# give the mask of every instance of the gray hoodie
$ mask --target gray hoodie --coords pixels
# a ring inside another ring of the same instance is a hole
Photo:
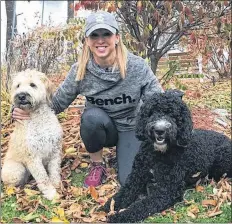
[[[98,107],[102,109],[111,117],[119,131],[130,131],[135,129],[135,124],[136,116],[140,107],[140,99],[144,100],[156,92],[163,92],[162,88],[153,72],[144,59],[134,55],[132,53],[128,53],[127,70],[125,79],[121,78],[119,69],[112,72],[111,68],[105,69],[106,68],[101,68],[92,60],[89,61],[87,65],[86,74],[83,80],[79,81],[75,81],[78,63],[73,65],[65,80],[60,86],[53,97],[53,108],[56,113],[60,113],[70,105],[74,101],[78,94],[80,94],[86,97],[86,108],[94,107]]]

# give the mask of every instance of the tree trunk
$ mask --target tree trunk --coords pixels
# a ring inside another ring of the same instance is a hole
[[[6,13],[7,19],[7,23],[6,40],[6,53],[7,71],[6,82],[6,86],[5,86],[7,90],[9,90],[9,86],[11,81],[10,72],[11,74],[11,61],[13,52],[12,47],[12,46],[10,43],[10,41],[12,37],[12,32],[14,32],[16,22],[14,25],[13,23],[13,21],[15,14],[14,16],[15,11],[15,7],[14,9],[16,2],[14,1],[8,0],[6,1],[5,2]],[[13,29],[13,24],[14,26],[14,28]]]
[[[69,19],[74,18],[74,7],[73,9],[74,5],[74,0],[68,0],[67,3],[67,16],[68,14],[67,20],[67,24],[69,20]],[[73,4],[73,7],[71,7],[71,4]]]
[[[13,22],[14,10],[14,1],[8,0],[6,1],[5,2],[6,12],[7,20],[7,24],[6,39],[6,50],[7,52],[9,41],[11,39],[12,31]]]
[[[151,68],[154,74],[156,75],[157,65],[158,67],[158,62],[160,58],[158,57],[154,54],[150,56],[151,66]]]

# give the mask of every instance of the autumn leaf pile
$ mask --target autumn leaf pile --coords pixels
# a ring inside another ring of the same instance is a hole
[[[104,156],[108,165],[107,169],[108,175],[104,185],[97,187],[84,188],[80,185],[73,184],[73,175],[86,173],[90,164],[90,160],[80,137],[80,119],[83,108],[70,107],[63,113],[58,116],[64,131],[62,169],[61,175],[62,181],[57,197],[51,203],[52,208],[45,203],[45,199],[41,195],[37,188],[34,180],[31,180],[24,188],[4,187],[1,193],[1,200],[3,204],[11,195],[16,195],[17,207],[19,211],[25,212],[25,216],[13,218],[13,222],[28,222],[32,220],[39,222],[84,222],[89,223],[106,221],[107,214],[96,210],[107,201],[107,199],[114,195],[119,188],[119,184],[117,180],[117,173],[115,161],[115,148],[104,148]],[[205,102],[219,93],[221,103],[224,96],[227,101],[226,95],[230,87],[228,83],[218,83],[215,88],[212,83],[202,84],[196,84],[190,83],[183,99],[191,106],[193,120],[195,128],[204,128],[210,130],[216,130],[230,135],[230,127],[229,122],[227,127],[221,126],[215,123],[215,115],[211,109],[214,105],[214,101],[208,102],[208,106],[205,106]],[[212,181],[208,184],[213,187],[213,193],[207,195],[207,199],[202,200],[202,206],[206,207],[207,211],[204,215],[207,217],[212,217],[222,214],[221,207],[223,203],[231,203],[231,182],[227,179],[222,179],[218,184]],[[1,146],[2,146],[1,158],[3,159],[7,150],[7,144],[14,125],[9,122],[3,125]],[[188,201],[185,197],[183,202],[188,208],[188,216],[193,219],[199,216],[199,208],[195,205],[194,201]],[[170,213],[173,217],[173,222],[178,222],[178,216],[171,208],[161,213],[164,216]],[[51,79],[56,86],[65,78],[62,76],[52,76]],[[74,101],[72,105],[84,105],[84,98],[80,96]],[[198,183],[195,190],[198,192],[204,191],[205,186]],[[38,215],[37,211],[41,210],[50,211],[50,216],[44,215]]]

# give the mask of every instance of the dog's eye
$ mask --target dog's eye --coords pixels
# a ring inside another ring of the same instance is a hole
[[[30,83],[30,86],[34,88],[37,86],[33,83]]]
[[[18,88],[19,88],[20,84],[19,84],[15,87]]]

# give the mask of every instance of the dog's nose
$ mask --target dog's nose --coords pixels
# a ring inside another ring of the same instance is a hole
[[[21,93],[17,95],[18,99],[21,100],[25,100],[26,98],[26,94],[25,93]]]
[[[168,121],[164,120],[159,120],[159,121],[155,123],[153,127],[155,134],[156,134],[160,136],[164,135],[171,125]]]
[[[154,130],[156,134],[161,136],[165,134],[166,130],[154,129]]]

